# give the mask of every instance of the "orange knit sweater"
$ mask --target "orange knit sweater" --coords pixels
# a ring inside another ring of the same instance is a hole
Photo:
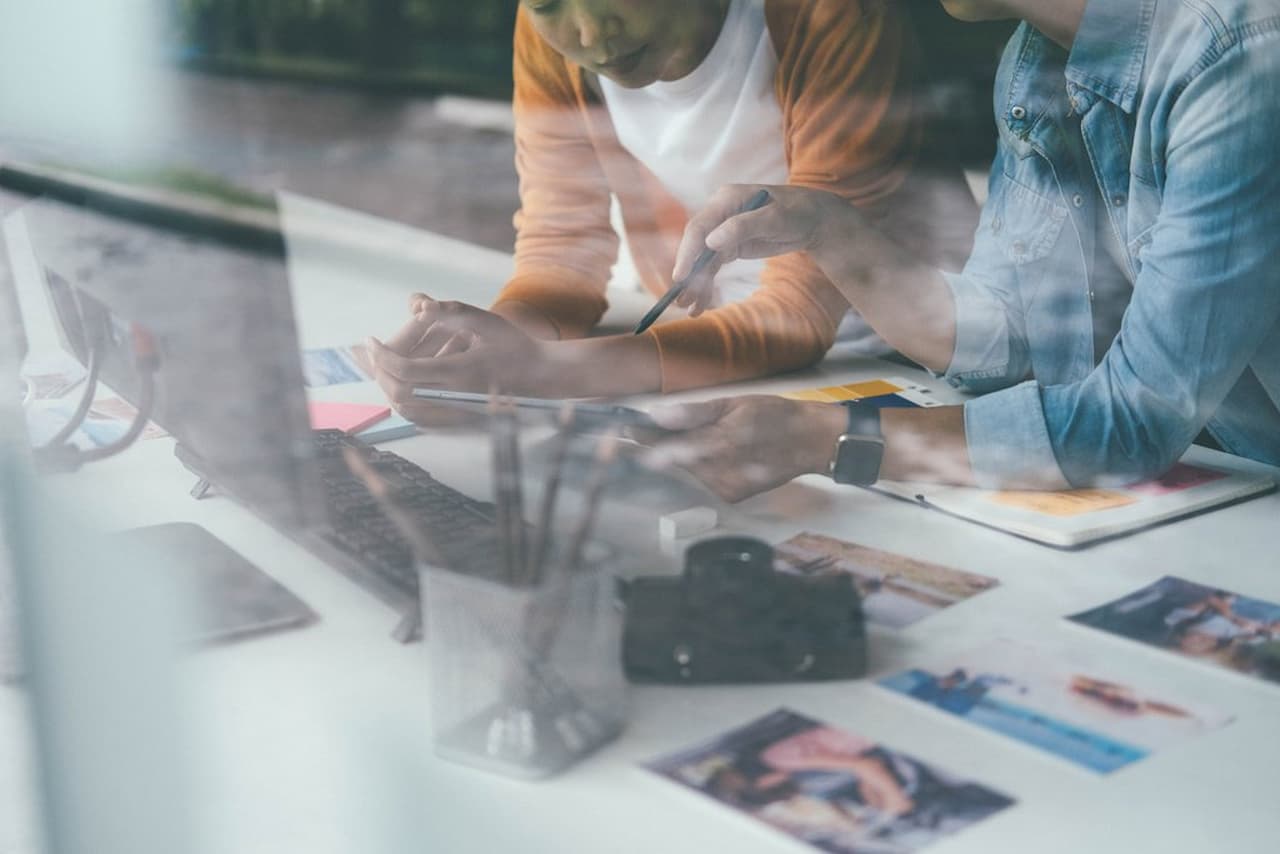
[[[607,306],[604,293],[619,246],[609,217],[610,193],[618,198],[632,254],[644,286],[656,296],[669,287],[675,252],[688,214],[651,173],[620,145],[592,74],[565,59],[538,36],[522,8],[517,19],[514,66],[517,165],[522,209],[516,214],[515,272],[496,302],[520,302],[540,310],[558,329],[562,338],[582,337],[597,323]],[[915,47],[903,17],[882,0],[765,0],[766,21],[778,59],[775,87],[782,114],[790,183],[829,190],[874,213],[884,214],[908,175],[924,124],[915,105]],[[819,360],[831,345],[848,303],[805,254],[795,253],[768,261],[759,288],[750,298],[705,313],[655,326],[650,332],[658,345],[664,391],[728,382],[799,368]]]

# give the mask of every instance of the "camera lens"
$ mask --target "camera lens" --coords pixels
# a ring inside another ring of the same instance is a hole
[[[720,537],[698,543],[687,550],[684,569],[689,594],[700,599],[712,600],[724,597],[740,597],[746,599],[768,594],[773,573],[773,549],[769,544],[753,538],[743,537]]]

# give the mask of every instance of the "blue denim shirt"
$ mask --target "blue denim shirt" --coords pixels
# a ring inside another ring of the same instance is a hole
[[[1070,53],[1024,23],[1006,49],[997,79],[995,109],[1000,140],[973,255],[962,273],[946,276],[956,300],[957,341],[947,377],[956,388],[990,393],[965,404],[970,462],[983,486],[1081,486],[1132,481],[1159,474],[1177,460],[1204,427],[1229,452],[1280,465],[1280,46],[1280,5],[1273,0],[1092,0]]]

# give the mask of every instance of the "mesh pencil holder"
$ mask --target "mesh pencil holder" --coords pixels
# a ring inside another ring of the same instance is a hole
[[[596,566],[571,573],[552,573],[537,586],[515,587],[434,567],[421,568],[423,614],[430,669],[430,696],[433,743],[438,756],[518,778],[533,779],[557,773],[615,738],[624,726],[627,686],[621,664],[622,613],[617,604],[612,576]]]

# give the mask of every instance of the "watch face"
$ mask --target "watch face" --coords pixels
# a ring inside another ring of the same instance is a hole
[[[845,434],[839,438],[832,475],[833,480],[838,483],[852,485],[872,485],[878,480],[884,451],[884,440],[879,437],[850,435]]]

